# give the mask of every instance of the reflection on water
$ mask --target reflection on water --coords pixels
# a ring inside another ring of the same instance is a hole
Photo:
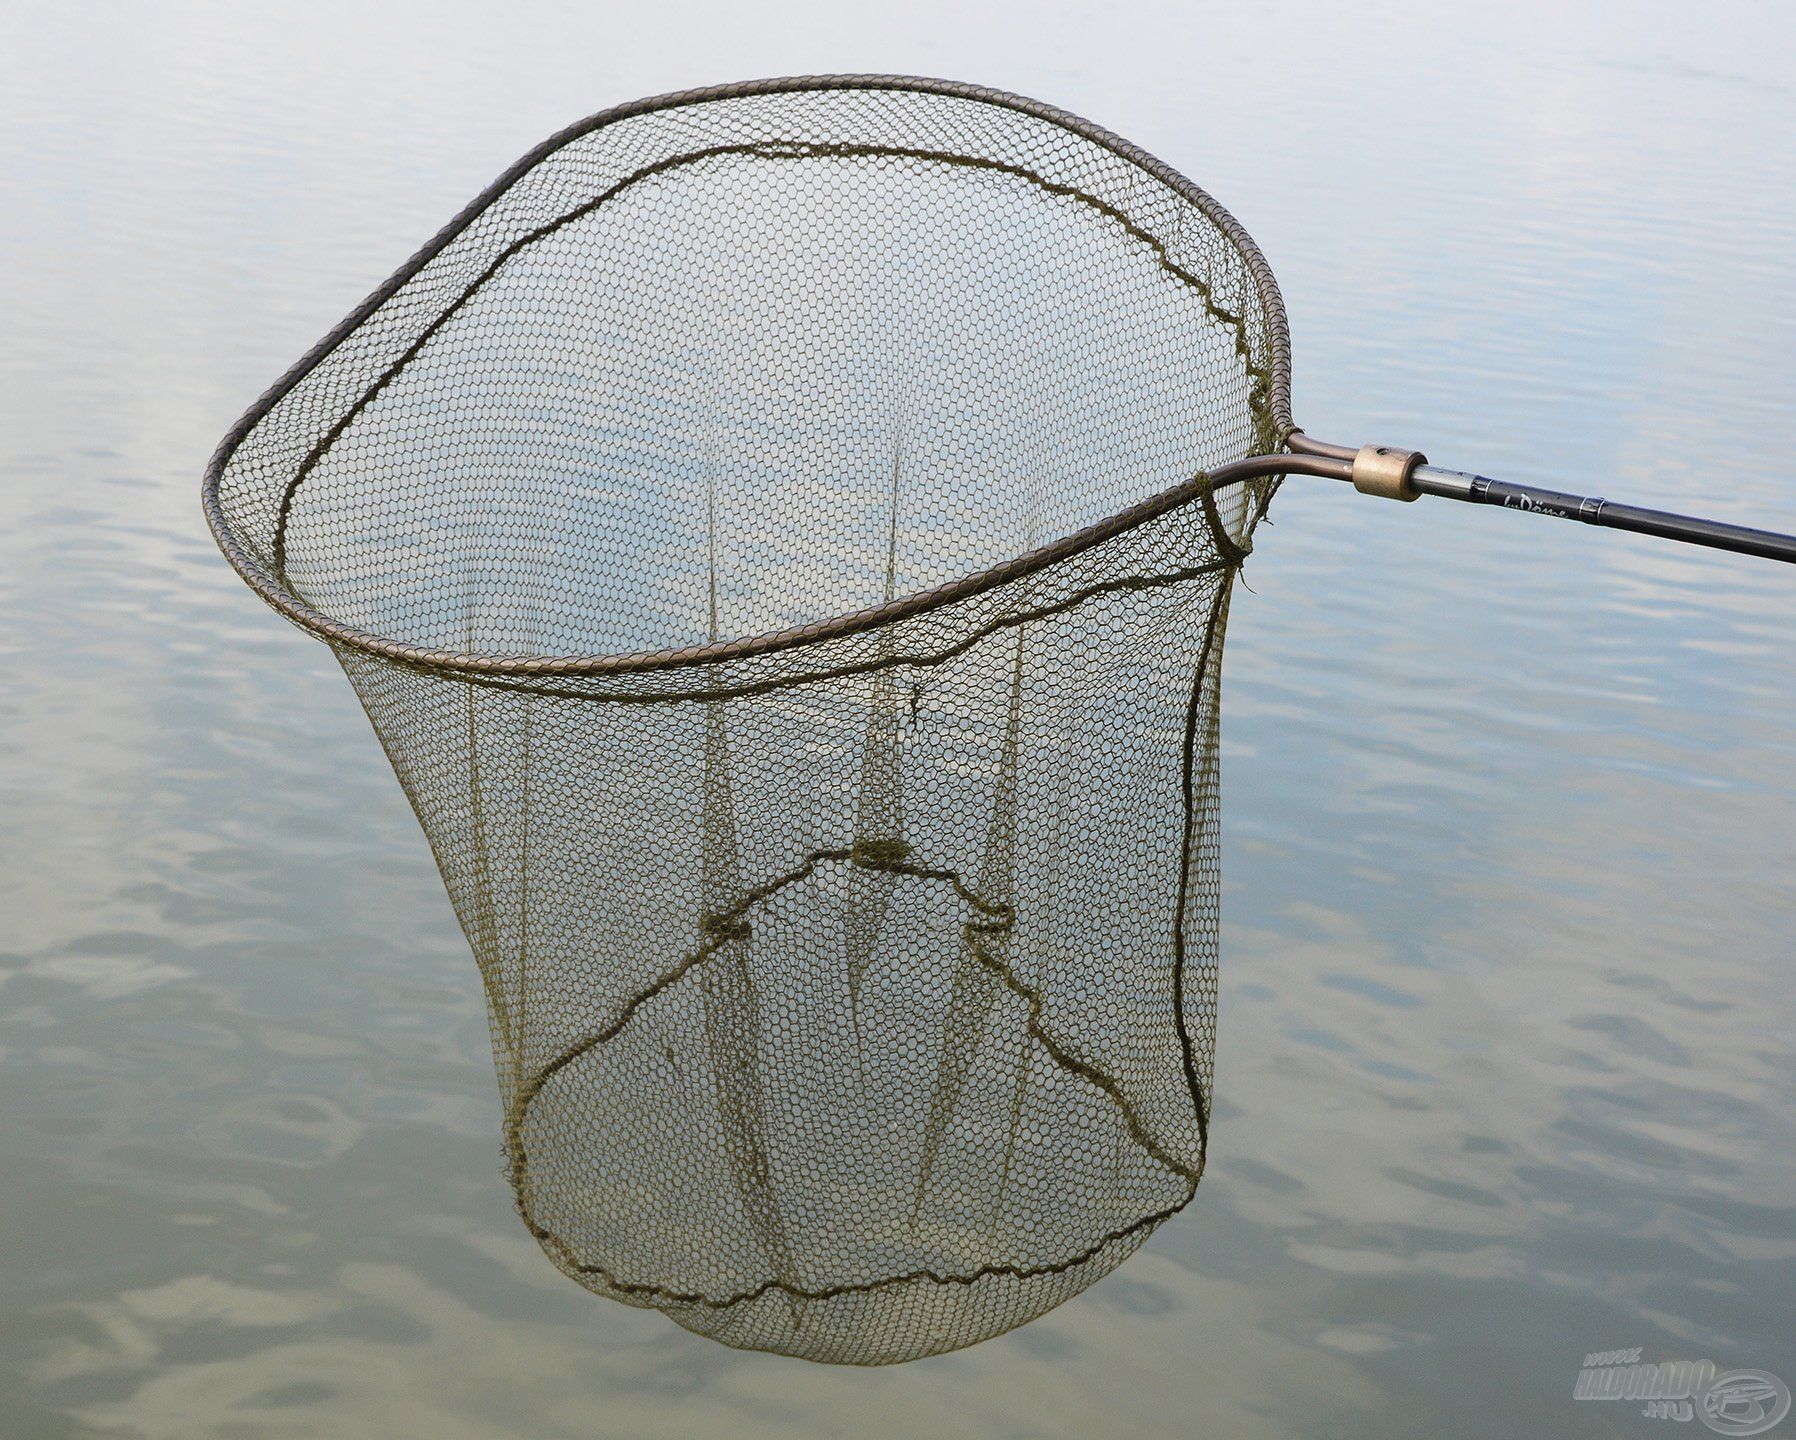
[[[1790,579],[1771,567],[1449,505],[1379,506],[1316,485],[1282,494],[1236,600],[1223,725],[1227,810],[1218,1103],[1204,1188],[1121,1272],[1015,1335],[913,1368],[842,1374],[729,1351],[582,1294],[550,1271],[510,1208],[479,991],[427,851],[330,658],[246,601],[192,514],[196,471],[243,401],[526,144],[611,99],[741,74],[885,64],[999,82],[1091,113],[1188,170],[1240,214],[1275,261],[1296,322],[1299,419],[1321,435],[1415,443],[1440,461],[1788,528],[1793,208],[1782,172],[1795,123],[1784,16],[1526,5],[1475,21],[1334,7],[1205,18],[1168,11],[1139,31],[1069,13],[1039,27],[1002,10],[893,31],[772,33],[728,12],[660,17],[622,48],[616,19],[547,12],[506,27],[398,8],[331,21],[141,7],[112,16],[101,38],[54,14],[5,56],[0,378],[0,751],[3,902],[0,1401],[20,1436],[777,1434],[836,1434],[848,1409],[885,1434],[1069,1434],[1132,1426],[1238,1435],[1627,1433],[1650,1422],[1569,1398],[1582,1355],[1611,1346],[1793,1374],[1788,1318],[1796,1289],[1787,880],[1793,870]],[[1361,83],[1370,63],[1405,77],[1406,105],[1367,106]],[[1306,80],[1269,94],[1269,55]]]

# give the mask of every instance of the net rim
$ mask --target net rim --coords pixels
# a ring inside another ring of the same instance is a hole
[[[1262,306],[1271,349],[1268,400],[1274,432],[1282,439],[1295,430],[1290,411],[1290,339],[1287,312],[1269,263],[1253,238],[1223,205],[1172,167],[1131,142],[1069,111],[1004,90],[928,77],[884,74],[833,74],[781,77],[673,91],[607,108],[570,125],[533,148],[500,175],[267,389],[226,433],[207,465],[202,484],[202,509],[214,540],[233,569],[272,609],[330,644],[417,669],[448,673],[519,677],[621,675],[727,662],[818,643],[878,628],[997,587],[1104,542],[1212,491],[1226,481],[1285,473],[1295,456],[1250,456],[1187,481],[1054,542],[935,587],[873,606],[778,631],[697,645],[615,654],[546,656],[461,653],[392,640],[341,622],[305,602],[237,541],[219,498],[224,469],[255,427],[336,348],[529,171],[558,150],[619,120],[685,106],[761,95],[842,90],[881,90],[943,95],[1008,109],[1058,126],[1128,161],[1202,211],[1244,260]],[[1242,551],[1214,518],[1210,520],[1226,553]]]

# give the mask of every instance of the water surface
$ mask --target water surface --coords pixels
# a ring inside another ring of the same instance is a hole
[[[1612,1347],[1796,1376],[1796,1082],[1790,878],[1796,867],[1796,579],[1773,566],[1439,502],[1398,508],[1301,480],[1282,493],[1235,604],[1224,692],[1226,886],[1217,1105],[1209,1170],[1196,1200],[1113,1279],[1015,1335],[920,1366],[857,1374],[729,1351],[584,1293],[555,1273],[517,1222],[501,1172],[496,1091],[475,972],[417,827],[331,657],[254,603],[216,554],[197,514],[204,457],[252,397],[512,158],[578,115],[642,93],[761,74],[863,68],[943,73],[1036,94],[1111,125],[1192,175],[1239,215],[1273,258],[1295,321],[1298,419],[1324,437],[1414,444],[1443,463],[1795,530],[1796,239],[1794,25],[1781,7],[1523,3],[1474,18],[1424,4],[1279,4],[1202,14],[1179,4],[854,7],[343,5],[286,10],[167,3],[103,10],[13,4],[0,68],[0,1118],[0,1397],[8,1436],[288,1436],[1091,1435],[1659,1434],[1633,1407],[1571,1400],[1583,1355]]]

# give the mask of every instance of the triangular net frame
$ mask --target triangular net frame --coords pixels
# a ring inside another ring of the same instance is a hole
[[[890,76],[762,82],[643,101],[572,127],[515,166],[267,394],[226,439],[207,477],[206,510],[225,553],[265,599],[334,646],[426,831],[484,980],[504,1107],[505,1151],[520,1213],[553,1262],[584,1285],[730,1343],[834,1362],[885,1363],[965,1346],[1033,1318],[1113,1269],[1191,1197],[1204,1165],[1214,1039],[1217,899],[1216,694],[1229,589],[1275,481],[1211,485],[1210,469],[1278,449],[1288,428],[1283,310],[1259,252],[1216,203],[1151,157],[1077,118],[995,91]]]

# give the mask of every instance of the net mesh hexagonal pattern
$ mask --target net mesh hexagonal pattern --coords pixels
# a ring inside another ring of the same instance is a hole
[[[992,91],[887,77],[767,82],[641,102],[577,125],[520,162],[273,389],[228,437],[208,475],[207,510],[227,555],[267,600],[334,645],[417,811],[481,970],[503,1098],[505,1152],[521,1215],[552,1260],[580,1283],[730,1343],[839,1362],[890,1362],[965,1345],[1033,1318],[1115,1267],[1191,1197],[1204,1164],[1215,1026],[1217,681],[1230,585],[1274,482],[1212,485],[1208,471],[1284,439],[1282,317],[1259,254],[1213,201],[1141,152],[1075,118]]]

